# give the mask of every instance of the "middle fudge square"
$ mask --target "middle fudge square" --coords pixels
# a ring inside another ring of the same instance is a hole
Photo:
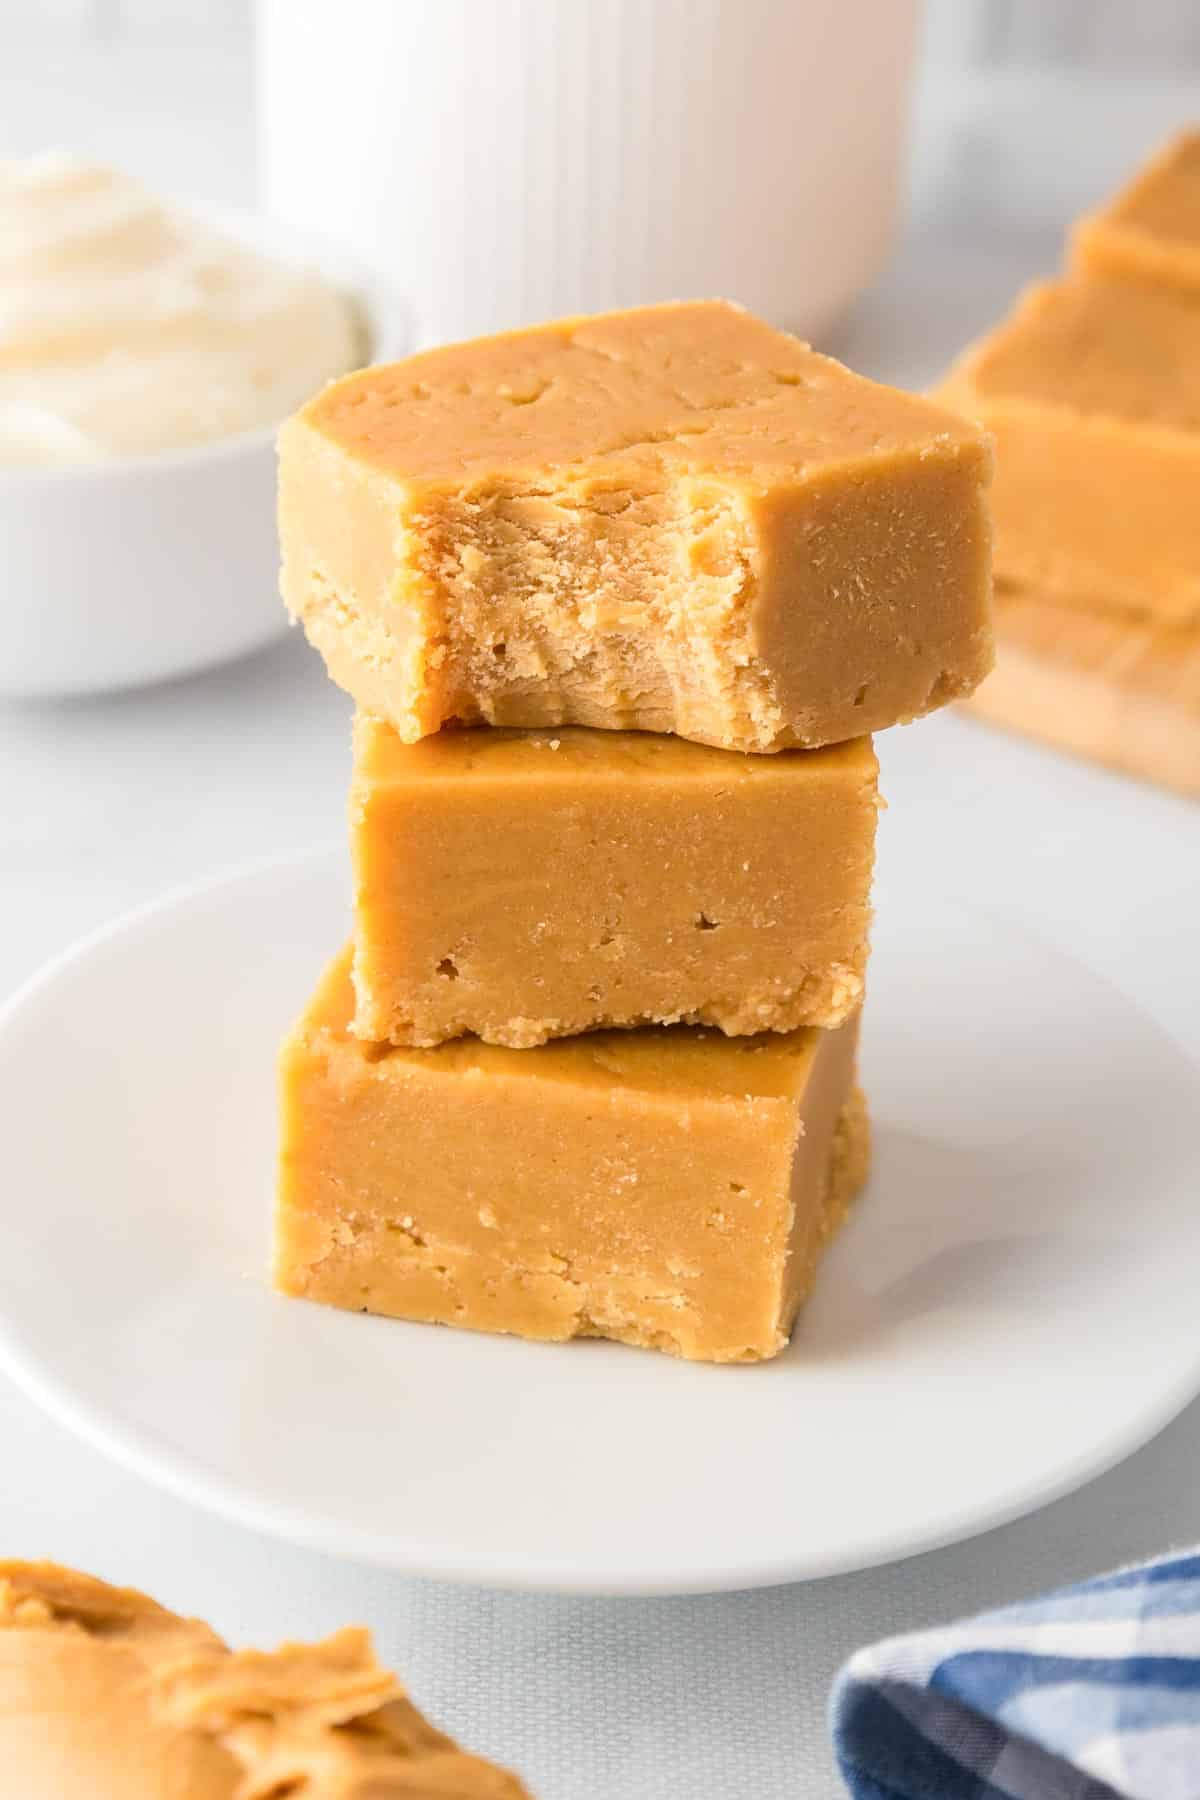
[[[672,737],[582,729],[445,731],[407,745],[388,724],[362,714],[357,720],[350,807],[356,905],[354,1030],[362,1039],[428,1047],[467,1033],[517,1049],[600,1028],[684,1022],[712,1025],[731,1035],[839,1025],[856,1009],[863,991],[877,810],[877,762],[869,737],[824,750],[741,756]]]
[[[276,1282],[286,1292],[343,1308],[549,1340],[596,1335],[712,1362],[748,1361],[773,1356],[784,1346],[823,1250],[867,1172],[866,1112],[854,1084],[857,1014],[837,1029],[736,1038],[686,1027],[589,1034],[521,1052],[464,1039],[427,1050],[365,1045],[349,1031],[352,1002],[347,957],[335,961],[284,1048],[281,1068],[283,1137],[276,1229]]]

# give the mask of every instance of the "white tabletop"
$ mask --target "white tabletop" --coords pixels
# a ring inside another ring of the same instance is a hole
[[[965,1611],[1200,1536],[1200,1402],[1126,1465],[1036,1516],[951,1550],[864,1575],[752,1594],[665,1601],[590,1601],[494,1594],[407,1581],[263,1541],[150,1490],[73,1441],[0,1381],[0,1554],[52,1557],[148,1589],[173,1606],[205,1616],[234,1641],[268,1643],[363,1619],[434,1717],[469,1743],[520,1767],[543,1800],[785,1800],[825,1800],[836,1792],[822,1720],[836,1664],[862,1641]],[[347,772],[349,708],[296,633],[254,659],[190,682],[90,703],[0,709],[0,765],[7,771],[0,820],[0,995],[79,934],[176,884],[338,834]],[[950,888],[1029,925],[1108,975],[1200,1059],[1200,809],[954,718],[942,716],[879,741],[889,808],[881,827],[881,875],[919,860],[931,889]],[[1000,311],[1015,283],[1054,255],[1044,228],[998,240],[981,231],[954,164],[933,225],[918,217],[887,276],[835,346],[859,367],[915,382],[930,376],[943,352]],[[1128,126],[1138,149],[1168,118]],[[1071,1056],[1071,1020],[1063,1020],[1062,1056]]]

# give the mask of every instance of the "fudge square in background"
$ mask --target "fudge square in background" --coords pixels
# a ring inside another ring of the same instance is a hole
[[[1117,274],[1187,289],[1200,298],[1200,131],[1186,129],[1171,139],[1104,208],[1077,221],[1071,236],[1071,259],[1074,267],[1089,274]]]
[[[823,1248],[867,1172],[866,1111],[854,1084],[857,1014],[838,1029],[735,1038],[687,1027],[595,1033],[516,1051],[465,1038],[430,1049],[365,1046],[349,1030],[353,1003],[347,952],[331,966],[284,1049],[281,1067],[283,1137],[276,1228],[276,1282],[286,1292],[346,1308],[549,1340],[598,1335],[699,1360],[749,1362],[782,1350]]]
[[[972,690],[991,666],[989,446],[978,430],[927,401],[869,382],[726,302],[677,303],[566,321],[426,353],[332,383],[284,426],[280,438],[280,524],[284,598],[342,686],[410,743],[449,722],[642,729],[750,752],[838,742],[910,719]]]
[[[861,1001],[870,921],[869,897],[878,807],[877,762],[869,737],[823,750],[740,756],[672,737],[560,727],[539,731],[447,730],[405,746],[390,725],[359,714],[349,806],[355,882],[354,1031],[365,1039],[427,1046],[468,1032],[518,1049],[598,1027],[686,1021],[714,1025],[732,1034],[841,1024]]]
[[[1033,590],[1063,605],[1120,610],[1175,624],[1200,624],[1200,294],[1188,299],[1174,289],[1121,280],[1071,278],[1035,285],[1020,298],[1011,316],[959,360],[941,388],[942,398],[983,421],[996,439],[997,463],[993,492],[996,584]]]
[[[980,716],[1193,796],[1200,794],[1200,136],[1189,132],[1172,141],[1112,203],[1076,225],[1067,277],[1029,289],[1007,319],[952,367],[940,397],[988,426],[996,437],[996,672],[967,703]]]

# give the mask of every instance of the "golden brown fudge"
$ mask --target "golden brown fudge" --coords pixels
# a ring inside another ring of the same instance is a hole
[[[346,1629],[315,1645],[287,1645],[275,1653],[231,1652],[207,1626],[175,1616],[144,1596],[47,1563],[0,1563],[0,1787],[18,1800],[231,1800],[430,1800],[529,1800],[517,1778],[464,1753],[420,1716],[393,1676],[378,1666],[365,1631]]]
[[[51,1564],[0,1563],[0,1790],[21,1796],[87,1800],[109,1795],[129,1800],[233,1800],[240,1772],[233,1755],[211,1736],[181,1729],[157,1711],[152,1696],[158,1670],[224,1648],[205,1624],[177,1617],[138,1592],[113,1587]]]
[[[978,715],[1187,794],[1200,794],[1200,282],[1200,133],[1177,136],[1105,209],[1079,222],[1073,235],[1072,272],[1064,279],[1031,288],[1010,317],[954,365],[940,397],[988,425],[997,440],[996,513],[997,671],[968,703]]]
[[[774,1356],[784,1345],[824,1247],[866,1174],[866,1113],[853,1085],[858,1016],[836,1030],[734,1038],[687,1027],[587,1034],[519,1052],[463,1038],[430,1050],[364,1046],[349,1030],[353,1003],[347,952],[326,973],[307,1012],[284,1046],[281,1069],[283,1127],[275,1271],[283,1291],[345,1308],[549,1340],[598,1335],[699,1360],[744,1361]]]
[[[985,422],[997,442],[997,469],[994,490],[996,584],[1037,594],[1056,605],[1120,611],[1179,626],[1200,619],[1200,299],[1132,282],[1072,279],[1035,286],[1022,298],[1012,316],[955,366],[941,391],[944,399]]]
[[[1072,273],[1022,294],[1009,318],[959,360],[941,388],[941,399],[988,424],[997,444],[997,670],[968,704],[980,716],[1186,794],[1200,794],[1200,416],[1200,134],[1183,133],[1107,206],[1079,223],[1072,237]]]
[[[528,728],[566,724],[672,733],[732,750],[765,751],[842,741],[913,718],[973,689],[991,665],[987,440],[974,429],[926,401],[866,381],[726,302],[678,303],[579,319],[435,350],[331,384],[283,427],[280,439],[282,593],[339,683],[410,743],[452,721]]]
[[[877,809],[877,761],[869,738],[822,750],[745,757],[672,737],[581,729],[445,731],[407,746],[388,725],[362,714],[356,724],[350,811],[356,886],[354,979],[359,1037],[429,1046],[470,1031],[496,1044],[524,1047],[599,1027],[685,1022],[712,1024],[731,1034],[840,1024],[862,997]]]
[[[966,705],[981,718],[1044,740],[1128,774],[1151,781],[1200,799],[1200,626],[1175,627],[1057,605],[1024,592],[997,591],[997,627],[1000,645],[996,670]]]
[[[1163,285],[1174,285],[1200,293],[1200,132],[1189,130],[1174,136],[1106,207],[1077,221],[1071,239],[1075,267],[1092,274],[1117,274]]]

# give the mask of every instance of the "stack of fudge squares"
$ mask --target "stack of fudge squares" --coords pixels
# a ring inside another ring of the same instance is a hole
[[[978,429],[926,401],[870,383],[728,303],[696,301],[564,321],[364,370],[327,388],[284,428],[280,449],[284,597],[357,707],[350,814],[355,887],[354,941],[332,964],[282,1054],[283,1133],[275,1276],[283,1291],[346,1308],[547,1340],[597,1336],[714,1362],[768,1359],[785,1345],[824,1248],[867,1174],[868,1121],[855,1077],[878,800],[872,733],[970,692],[991,666],[989,444]]]
[[[980,716],[1194,797],[1200,797],[1200,131],[1177,135],[1110,203],[1075,223],[1062,276],[1028,289],[1010,317],[952,367],[939,397],[990,428],[998,448],[995,492],[998,667],[970,704]]]

